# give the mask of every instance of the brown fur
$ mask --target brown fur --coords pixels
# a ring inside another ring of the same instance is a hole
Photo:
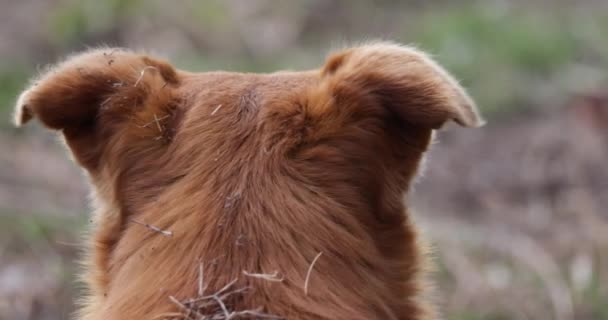
[[[424,267],[422,249],[403,200],[432,137],[432,131],[451,119],[464,126],[478,126],[482,123],[470,98],[445,71],[419,51],[389,43],[374,43],[334,53],[319,71],[248,74],[219,72],[193,73],[175,70],[169,63],[120,49],[95,50],[74,56],[44,74],[19,98],[15,120],[20,125],[35,117],[48,127],[62,131],[76,161],[88,172],[96,194],[96,211],[85,276],[90,290],[78,319],[146,319],[178,310],[168,297],[184,299],[197,296],[198,264],[203,261],[206,292],[215,292],[235,278],[239,285],[251,285],[253,292],[231,301],[231,309],[256,309],[288,319],[432,319],[432,312],[421,298],[421,278]],[[243,272],[256,273],[279,272],[283,282],[243,276]],[[313,259],[322,251],[322,255],[312,267],[307,295],[303,287]],[[137,223],[133,219],[173,233],[169,237]]]

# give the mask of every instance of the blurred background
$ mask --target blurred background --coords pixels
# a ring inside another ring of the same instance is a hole
[[[147,49],[171,59],[180,68],[199,71],[220,69],[240,71],[267,72],[282,69],[302,69],[319,67],[328,51],[346,44],[379,37],[415,45],[429,52],[459,78],[479,104],[489,124],[482,129],[468,130],[451,127],[441,132],[427,164],[427,169],[411,196],[417,220],[436,252],[436,299],[446,320],[559,319],[608,320],[608,79],[608,1],[489,0],[481,1],[350,1],[342,0],[272,1],[261,0],[161,1],[0,0],[0,319],[68,319],[80,290],[76,277],[80,237],[88,222],[87,188],[80,172],[67,156],[57,138],[33,124],[23,131],[12,128],[9,121],[16,95],[39,69],[71,52],[102,44]]]

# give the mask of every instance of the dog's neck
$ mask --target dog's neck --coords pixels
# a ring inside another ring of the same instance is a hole
[[[232,188],[226,185],[219,189],[209,188],[213,183],[188,190],[190,197],[207,200],[198,207],[189,207],[196,202],[166,194],[135,213],[109,205],[97,216],[102,216],[95,227],[91,260],[93,303],[88,309],[101,308],[88,313],[112,315],[118,310],[140,303],[142,313],[166,312],[169,296],[184,299],[196,297],[199,278],[199,266],[203,265],[205,282],[208,292],[215,292],[237,278],[236,286],[250,286],[255,291],[238,303],[249,308],[272,307],[275,313],[294,312],[280,309],[287,306],[314,311],[320,319],[336,317],[336,310],[356,315],[370,311],[369,304],[376,305],[379,309],[367,317],[385,315],[388,319],[406,309],[409,314],[424,314],[424,307],[416,298],[419,288],[418,268],[423,265],[415,232],[407,218],[400,196],[393,199],[383,208],[373,208],[363,203],[345,205],[313,188],[291,190],[289,181],[276,184],[281,178],[264,176],[263,181],[273,181],[272,187],[259,181],[248,181],[257,188]],[[367,213],[378,210],[394,211],[390,221],[380,221]],[[114,290],[121,285],[137,288],[138,298],[119,295],[126,290]],[[282,281],[261,280],[246,274],[275,275]],[[364,198],[357,194],[341,190],[344,201]],[[345,305],[353,306],[353,301],[361,302],[361,309],[343,310]],[[305,199],[322,199],[328,203],[307,203]],[[263,194],[273,194],[273,203],[265,201]],[[157,270],[171,270],[171,274],[158,275]],[[326,207],[337,208],[334,212],[323,211]],[[187,184],[189,178],[185,175],[182,182]],[[251,180],[263,177],[252,175]]]

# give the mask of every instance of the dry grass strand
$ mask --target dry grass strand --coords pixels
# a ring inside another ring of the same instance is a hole
[[[315,257],[311,263],[307,272],[304,284],[304,289],[305,295],[308,295],[308,289],[311,273],[313,268],[315,264],[322,254],[324,252],[319,252]]]

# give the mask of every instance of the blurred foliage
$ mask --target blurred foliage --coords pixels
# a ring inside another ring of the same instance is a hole
[[[71,1],[69,6],[57,6],[55,10],[51,13],[49,21],[49,34],[58,45],[63,45],[81,41],[87,34],[97,34],[105,32],[110,32],[114,27],[114,22],[122,18],[128,18],[130,15],[137,14],[136,9],[141,5],[138,0],[109,0],[105,1]]]
[[[602,280],[598,274],[594,274],[593,279],[590,286],[584,290],[584,292],[577,298],[581,301],[578,302],[588,302],[591,306],[589,309],[591,319],[608,320],[608,292],[604,291],[607,289],[602,286]]]
[[[508,320],[512,318],[509,316],[497,313],[487,314],[480,314],[473,312],[464,312],[448,316],[448,320]]]
[[[3,121],[0,121],[0,128],[8,126],[11,118],[10,113],[12,112],[13,104],[19,91],[24,88],[31,73],[25,70],[27,68],[8,67],[0,68],[0,115]]]
[[[18,236],[25,242],[36,243],[43,240],[45,241],[50,239],[56,235],[61,235],[72,239],[78,237],[81,233],[85,224],[85,216],[70,216],[42,214],[23,213],[11,213],[9,209],[0,208],[0,232],[4,237],[9,235]]]
[[[84,1],[65,0],[51,10],[46,20],[48,38],[57,53],[101,44],[139,46],[168,51],[164,43],[181,36],[185,47],[170,49],[179,67],[205,70],[222,69],[255,72],[314,67],[322,63],[322,54],[337,41],[345,42],[380,37],[414,44],[432,53],[469,88],[486,115],[491,118],[553,104],[574,91],[586,89],[607,78],[600,70],[608,67],[608,43],[605,39],[605,32],[608,28],[608,11],[577,10],[571,6],[543,8],[541,4],[523,6],[504,1],[462,1],[445,3],[441,6],[381,1],[374,3],[331,1],[298,2],[283,6],[261,1],[246,2],[232,1],[186,1],[181,9],[171,8],[156,1],[144,2],[138,0]],[[25,71],[0,68],[0,81],[11,83],[0,88],[0,111],[5,114],[22,82]],[[161,33],[157,39],[143,41],[127,38],[130,33],[148,37],[155,32]],[[379,17],[378,26],[371,26],[366,16]],[[333,17],[324,16],[323,9],[337,11]],[[579,79],[574,83],[567,78]]]
[[[471,91],[486,114],[497,112],[502,114],[526,108],[535,107],[551,101],[543,100],[544,96],[563,97],[561,79],[573,76],[569,71],[578,63],[596,63],[604,67],[608,65],[608,43],[602,30],[608,30],[608,13],[600,12],[596,15],[579,16],[574,12],[560,12],[554,9],[543,15],[541,7],[534,10],[527,8],[511,9],[502,7],[466,6],[455,6],[438,10],[431,10],[424,15],[414,24],[417,28],[413,37],[422,47],[436,53],[438,59],[457,75]],[[538,92],[546,89],[550,92]],[[586,55],[594,58],[585,59]]]

